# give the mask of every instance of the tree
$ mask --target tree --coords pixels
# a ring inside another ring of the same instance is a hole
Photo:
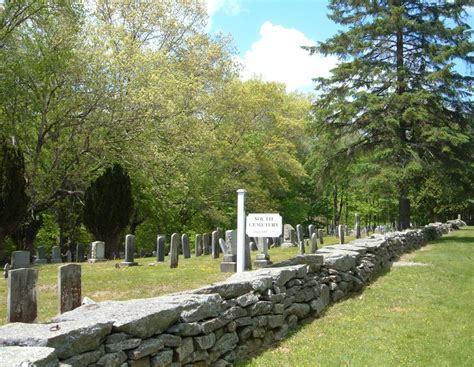
[[[105,251],[106,257],[111,258],[114,253],[118,252],[118,244],[119,236],[129,223],[133,210],[133,202],[130,178],[126,171],[119,164],[115,164],[112,168],[107,168],[105,172],[90,184],[89,188],[85,191],[85,199],[83,215],[84,223],[87,228],[94,236],[96,240],[100,240],[106,242]]]
[[[369,156],[372,163],[379,165],[383,174],[385,168],[396,171],[396,185],[398,194],[399,224],[402,229],[410,225],[410,188],[427,169],[440,169],[444,166],[461,166],[463,160],[472,161],[471,149],[465,149],[473,144],[473,126],[471,92],[473,78],[460,74],[455,62],[464,61],[470,65],[473,60],[472,52],[474,48],[470,38],[470,27],[463,20],[466,15],[465,7],[469,4],[468,0],[431,2],[415,0],[396,0],[368,1],[332,0],[329,7],[331,11],[330,18],[345,27],[343,31],[315,47],[309,47],[310,51],[340,56],[341,62],[332,71],[331,78],[317,78],[317,88],[320,94],[314,105],[315,131],[328,133],[334,141],[338,142],[338,149],[332,152],[326,159],[352,162],[361,156]]]
[[[25,192],[26,187],[25,174],[25,167],[22,153],[19,148],[13,145],[4,137],[0,137],[0,252],[3,248],[3,242],[6,236],[14,232],[26,215],[29,199]]]

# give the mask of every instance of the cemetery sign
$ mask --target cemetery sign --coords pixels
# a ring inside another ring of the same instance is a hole
[[[262,213],[256,214],[252,213],[247,216],[246,225],[246,234],[250,237],[279,237],[282,233],[282,218],[279,214],[269,213]]]

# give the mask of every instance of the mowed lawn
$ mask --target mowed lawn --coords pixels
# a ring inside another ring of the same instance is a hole
[[[120,300],[155,297],[180,291],[189,290],[220,281],[224,280],[232,274],[219,272],[222,254],[219,259],[212,259],[210,255],[185,259],[180,255],[178,268],[170,270],[167,256],[164,263],[156,263],[155,267],[148,264],[155,262],[155,258],[141,258],[135,259],[139,266],[118,269],[114,266],[121,261],[109,261],[92,264],[82,263],[82,297],[86,296],[95,301]],[[38,281],[38,316],[37,321],[45,321],[57,315],[58,306],[57,285],[58,267],[62,264],[47,264],[34,267],[39,270]],[[298,248],[271,248],[269,252],[272,262],[278,262],[298,255]],[[7,280],[2,278],[0,282],[0,325],[6,323],[7,285]],[[337,243],[336,237],[327,237],[324,245]],[[255,260],[256,252],[252,252],[252,259]],[[305,251],[310,251],[308,246]],[[350,236],[348,240],[354,239]]]
[[[474,366],[474,226],[455,231],[417,251],[403,256],[403,261],[426,263],[430,266],[395,267],[380,277],[361,293],[331,306],[321,318],[308,321],[279,345],[242,365],[251,366]]]

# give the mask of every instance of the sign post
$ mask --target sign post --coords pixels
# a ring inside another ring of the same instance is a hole
[[[246,234],[250,237],[258,238],[258,245],[260,253],[256,255],[255,267],[264,267],[272,264],[272,263],[268,254],[268,238],[279,237],[282,233],[282,218],[279,214],[269,213],[252,214],[247,215]]]
[[[245,207],[245,203],[246,189],[238,189],[237,192],[237,254],[237,272],[240,273],[245,271],[245,230],[246,226]]]

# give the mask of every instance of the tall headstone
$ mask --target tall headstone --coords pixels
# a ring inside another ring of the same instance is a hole
[[[135,249],[135,236],[131,234],[127,234],[125,238],[125,261],[124,261],[119,264],[121,267],[130,266],[136,266],[139,264],[138,263],[134,261]]]
[[[214,259],[219,258],[219,232],[216,230],[217,231],[213,231],[211,237],[211,250],[212,258]]]
[[[13,269],[26,268],[31,266],[30,257],[30,252],[28,251],[13,251],[11,254],[11,268]]]
[[[9,274],[9,272],[11,269],[11,267],[9,263],[6,263],[4,267],[4,270],[3,275],[5,279],[7,279]]]
[[[93,263],[101,261],[105,261],[105,243],[101,241],[93,241],[91,245],[91,257],[88,261]]]
[[[36,258],[34,262],[36,264],[43,264],[47,263],[46,254],[46,252],[44,246],[38,246],[36,250]]]
[[[361,237],[361,231],[359,215],[357,214],[355,214],[355,226],[354,230],[356,239],[362,238]]]
[[[210,252],[211,243],[210,234],[208,233],[204,233],[202,239],[203,255],[208,255]]]
[[[283,243],[280,245],[283,247],[296,247],[297,245],[296,231],[295,231],[294,227],[289,224],[284,224],[283,229]]]
[[[62,262],[60,248],[59,246],[53,246],[52,249],[51,259],[51,263],[60,263]]]
[[[302,255],[305,253],[304,239],[303,226],[299,224],[296,227],[297,238],[299,250],[299,254]]]
[[[317,249],[318,249],[317,244],[317,234],[315,233],[314,232],[311,236],[311,252],[312,254],[316,253]]]
[[[10,270],[8,280],[7,311],[7,322],[22,322],[29,323],[34,322],[37,316],[37,294],[36,289],[38,274],[37,270],[29,268],[22,268],[20,269]]]
[[[237,270],[237,255],[232,253],[232,251],[231,247],[224,239],[220,238],[219,240],[219,244],[220,246],[223,250],[224,256],[223,260],[220,265],[221,272],[236,272]]]
[[[312,234],[315,233],[315,226],[314,224],[310,224],[309,226],[308,224],[308,230],[309,238],[311,238]]]
[[[237,255],[237,230],[227,230],[225,233],[225,239],[226,245],[229,249],[229,253],[234,254],[232,255]]]
[[[78,243],[76,246],[76,262],[83,262],[84,260],[84,255],[85,253],[84,246],[82,243]]]
[[[66,264],[68,265],[63,265],[58,268],[59,313],[63,313],[74,309],[81,306],[81,266],[77,264]]]
[[[165,236],[163,235],[158,235],[157,238],[157,251],[156,249],[157,262],[164,262],[165,256]]]
[[[340,244],[344,244],[344,227],[343,225],[339,225],[338,228],[339,242]]]
[[[179,252],[179,243],[180,241],[179,234],[175,233],[173,233],[171,237],[170,252],[170,268],[177,268],[178,266]]]
[[[324,243],[324,233],[323,229],[319,229],[318,231],[319,237],[319,241],[320,245],[323,245]]]
[[[196,234],[195,241],[195,256],[197,257],[202,255],[202,235],[200,234]]]
[[[253,265],[257,268],[261,268],[266,267],[272,264],[268,252],[268,240],[267,242],[266,238],[263,238],[259,237],[261,238],[257,238],[257,246],[260,252],[256,255],[256,259]]]
[[[66,252],[66,262],[71,263],[72,261],[72,252],[68,249]]]
[[[247,235],[246,237],[245,248],[245,270],[248,270],[246,271],[252,270],[251,254],[250,243],[250,239]]]
[[[187,234],[183,234],[181,237],[181,241],[183,257],[186,259],[190,258],[191,257],[189,241],[189,238]]]
[[[459,221],[463,220],[461,218],[461,214],[458,214],[458,216],[457,220]]]

